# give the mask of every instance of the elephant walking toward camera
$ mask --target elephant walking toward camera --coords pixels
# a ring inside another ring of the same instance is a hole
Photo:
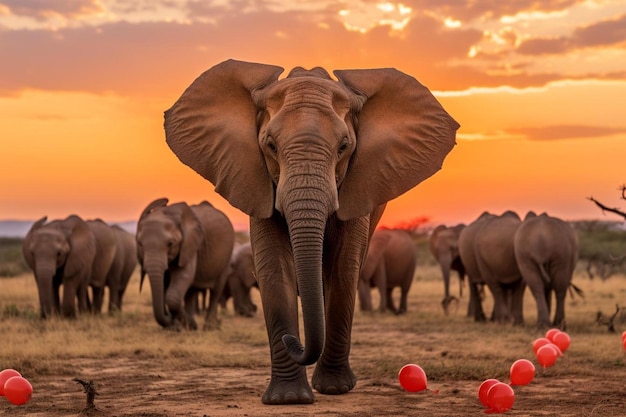
[[[235,247],[232,255],[225,287],[221,299],[222,304],[225,308],[228,299],[232,297],[234,309],[236,314],[246,317],[250,317],[254,316],[257,310],[257,306],[253,302],[251,298],[250,292],[253,287],[259,288],[255,276],[253,255],[250,243],[245,243]]]
[[[444,297],[441,303],[445,314],[448,314],[449,304],[456,299],[450,293],[450,274],[452,270],[457,271],[459,279],[459,296],[462,297],[464,281],[466,272],[459,253],[459,238],[461,231],[465,228],[465,224],[460,224],[453,227],[448,227],[444,225],[440,225],[435,228],[432,233],[429,240],[429,247],[430,251],[440,266],[444,283]],[[470,308],[468,308],[468,316],[472,313]]]
[[[80,313],[89,311],[88,298],[88,287],[96,254],[96,239],[85,221],[76,215],[71,215],[61,220],[54,220],[46,223],[48,217],[43,217],[32,225],[23,242],[23,255],[26,262],[34,273],[38,291],[41,317],[48,318],[56,314],[61,314],[66,317],[75,317],[77,300]],[[63,297],[59,296],[61,285],[63,286]]]
[[[117,226],[111,226],[99,219],[85,221],[95,238],[96,246],[96,253],[89,282],[93,296],[91,310],[95,313],[101,313],[103,304],[105,288],[109,288],[109,297],[108,312],[121,311],[122,298],[128,283],[137,263],[135,237],[130,233]]]
[[[528,216],[520,226],[515,235],[515,256],[525,282],[528,286],[536,302],[537,308],[537,323],[539,327],[546,328],[552,326],[565,328],[565,298],[572,281],[573,273],[578,259],[579,249],[578,234],[566,221],[545,214]],[[552,292],[556,300],[556,308],[553,322],[550,323]]]
[[[397,314],[407,313],[407,298],[414,276],[417,259],[415,244],[409,232],[405,230],[375,230],[370,242],[365,262],[361,269],[358,291],[361,311],[372,311],[371,288],[377,287],[380,295],[379,311],[384,312],[388,309]],[[395,307],[392,296],[393,290],[398,287],[401,291],[399,308]]]
[[[142,212],[137,225],[137,255],[141,269],[141,284],[147,273],[151,287],[153,312],[158,324],[165,328],[179,329],[183,328],[198,329],[194,314],[197,304],[198,291],[205,289],[210,290],[208,307],[204,325],[204,329],[215,329],[219,327],[217,313],[218,301],[225,283],[227,270],[234,243],[234,229],[229,219],[221,212],[205,201],[197,205],[190,206],[183,202],[167,205],[169,199],[163,198],[151,202]]]
[[[270,347],[271,361],[271,379],[261,401],[267,404],[313,403],[315,398],[307,380],[306,365],[317,363],[312,379],[313,388],[323,394],[341,394],[350,391],[357,383],[349,363],[352,322],[360,267],[365,258],[368,242],[388,202],[435,173],[454,144],[458,125],[443,109],[427,89],[413,78],[394,69],[352,70],[335,71],[337,82],[322,68],[294,68],[286,78],[278,79],[283,69],[276,66],[229,60],[213,67],[198,77],[165,114],[166,141],[181,160],[215,185],[215,189],[233,205],[250,216],[250,236]],[[298,293],[302,307],[305,346],[300,343],[298,317]]]

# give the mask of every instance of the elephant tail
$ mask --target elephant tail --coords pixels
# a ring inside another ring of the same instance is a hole
[[[545,265],[541,263],[539,263],[539,266],[540,274],[543,280],[546,285],[550,285],[551,283],[551,278],[546,269]]]

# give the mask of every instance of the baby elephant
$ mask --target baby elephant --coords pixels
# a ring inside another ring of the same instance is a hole
[[[246,243],[241,245],[236,246],[232,255],[226,282],[220,303],[224,309],[228,300],[232,296],[235,313],[241,316],[248,317],[254,316],[257,310],[257,306],[251,301],[250,292],[253,287],[259,288],[255,277],[253,256],[250,243]]]
[[[377,287],[380,294],[380,304],[379,309],[382,313],[388,309],[397,314],[407,313],[407,296],[413,280],[417,258],[415,245],[408,231],[404,230],[388,230],[384,229],[375,231],[371,240],[365,262],[361,270],[358,289],[361,311],[372,311],[372,305],[370,288]],[[392,292],[395,287],[400,287],[401,295],[399,309],[395,308],[392,297]]]

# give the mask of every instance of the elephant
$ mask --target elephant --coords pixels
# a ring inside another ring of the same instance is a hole
[[[514,248],[516,260],[524,280],[533,296],[537,306],[537,325],[541,328],[551,327],[550,320],[552,293],[554,292],[556,300],[556,309],[552,326],[565,328],[565,298],[572,281],[573,273],[579,256],[579,240],[576,231],[567,222],[544,213],[540,215],[530,215],[526,217],[516,232],[514,238]]]
[[[250,238],[270,348],[271,378],[261,399],[264,404],[310,404],[316,400],[311,387],[323,394],[344,394],[355,386],[356,378],[349,364],[352,322],[360,267],[365,258],[368,242],[389,200],[396,198],[439,170],[447,154],[452,150],[459,125],[443,108],[426,87],[410,76],[393,68],[341,70],[334,71],[335,81],[321,66],[309,70],[296,66],[285,78],[277,79],[284,69],[278,66],[229,59],[210,68],[199,76],[164,114],[165,140],[179,159],[214,185],[216,191],[250,218]],[[302,310],[304,347],[299,338],[298,294]],[[307,379],[306,366],[316,364],[310,385]]]
[[[515,325],[523,325],[523,297],[525,289],[525,284],[515,258],[514,247],[514,235],[522,221],[517,214],[511,211],[507,211],[500,215],[484,214],[475,222],[477,226],[470,251],[474,254],[473,263],[466,264],[464,256],[462,259],[469,273],[470,268],[477,268],[472,275],[477,275],[488,287],[494,299],[492,320],[503,323],[512,320]],[[468,244],[464,240],[461,244]]]
[[[253,255],[250,243],[246,243],[235,246],[231,258],[225,286],[221,299],[221,304],[225,307],[229,298],[233,297],[233,303],[236,314],[246,317],[253,317],[257,310],[257,306],[253,302],[250,296],[251,287],[259,288],[255,276]]]
[[[380,302],[379,311],[384,312],[388,309],[397,314],[403,314],[407,312],[407,298],[414,276],[417,259],[417,254],[414,242],[409,232],[401,229],[377,229],[374,233],[369,244],[366,258],[361,270],[358,287],[359,303],[362,311],[372,311],[372,305],[370,288],[377,287],[380,294]],[[399,308],[395,308],[392,296],[393,289],[397,287],[401,289]]]
[[[137,264],[135,238],[132,234],[117,226],[112,226],[99,219],[85,221],[96,239],[96,253],[89,282],[92,292],[92,299],[91,312],[96,313],[101,313],[104,297],[105,287],[109,287],[109,299],[108,312],[121,311],[122,298],[133,271]]]
[[[175,330],[187,329],[196,330],[198,326],[194,316],[197,305],[198,291],[209,289],[209,304],[207,309],[203,328],[207,330],[218,329],[220,325],[217,313],[218,301],[225,284],[227,270],[234,243],[235,235],[232,223],[225,214],[206,201],[196,205],[188,205],[185,201],[168,205],[169,200],[165,197],[150,202],[141,214],[137,224],[136,240],[137,248],[137,257],[141,270],[140,290],[147,273],[151,287],[153,312],[156,322],[163,328]]]
[[[461,231],[467,226],[464,224],[459,224],[452,227],[440,225],[435,228],[431,234],[429,240],[429,248],[431,253],[441,268],[444,284],[444,297],[441,303],[445,314],[448,314],[449,304],[456,298],[450,295],[450,271],[453,270],[457,271],[459,279],[459,296],[462,297],[464,281],[466,273],[465,268],[459,254],[459,238]],[[472,313],[470,308],[468,308],[468,316]]]
[[[110,271],[107,277],[106,284],[109,289],[109,312],[122,311],[123,297],[131,277],[137,266],[136,246],[136,242],[134,234],[127,231],[117,225],[110,225],[116,236],[116,254]]]
[[[459,256],[464,267],[468,278],[468,284],[470,291],[470,298],[468,306],[468,316],[473,317],[476,322],[486,322],[486,317],[482,305],[482,300],[481,289],[485,283],[479,271],[475,250],[475,239],[484,222],[494,215],[484,211],[478,218],[466,226],[459,234],[458,244]]]
[[[61,314],[66,317],[76,317],[76,304],[78,299],[78,308],[80,312],[87,312],[89,308],[88,301],[88,286],[96,253],[96,242],[95,237],[85,221],[77,215],[71,215],[66,218],[47,222],[47,215],[41,218],[33,224],[25,237],[22,248],[25,261],[34,272],[39,296],[40,314],[41,318],[49,318],[54,315]],[[63,296],[61,301],[60,290],[63,284]]]

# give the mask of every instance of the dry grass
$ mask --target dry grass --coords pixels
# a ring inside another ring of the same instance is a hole
[[[0,332],[5,335],[0,356],[0,367],[25,366],[41,372],[58,372],[56,360],[75,357],[94,358],[125,356],[158,357],[174,361],[181,359],[190,366],[256,366],[269,363],[266,357],[241,356],[237,349],[224,349],[233,346],[264,348],[267,342],[261,313],[249,320],[233,316],[231,305],[221,313],[223,326],[220,332],[171,332],[161,330],[152,317],[149,287],[139,294],[137,273],[133,276],[124,301],[123,312],[114,315],[82,316],[75,320],[56,319],[43,321],[38,318],[36,288],[32,274],[1,280],[0,307]],[[353,338],[354,350],[358,352],[360,346],[374,347],[380,345],[381,357],[370,371],[376,373],[389,368],[397,370],[398,364],[409,360],[429,364],[431,378],[452,378],[479,379],[503,370],[507,364],[529,350],[531,341],[540,336],[533,324],[536,320],[534,300],[527,291],[525,298],[525,327],[514,327],[491,324],[477,324],[465,317],[467,294],[449,316],[444,316],[439,305],[442,287],[437,270],[426,266],[417,271],[409,302],[409,313],[404,317],[356,312]],[[614,336],[595,323],[596,311],[612,314],[617,303],[626,306],[626,279],[618,276],[602,282],[577,277],[575,282],[585,290],[585,299],[568,300],[566,310],[568,330],[573,339],[572,351],[578,352],[584,361],[592,361],[594,366],[606,367],[624,363]],[[359,330],[374,326],[397,331],[397,340],[364,340],[359,337]],[[407,337],[417,337],[415,349],[410,349],[413,358],[400,351],[397,358],[389,357],[394,345],[404,346]],[[491,299],[488,295],[484,305],[486,312],[491,310]],[[617,323],[618,330],[626,329],[626,323]],[[373,292],[374,306],[378,303],[377,293]],[[258,291],[253,293],[259,306]],[[369,365],[362,368],[367,373]]]
[[[138,273],[133,276],[124,301],[123,312],[115,315],[83,316],[75,320],[40,320],[37,311],[38,299],[33,276],[29,274],[0,281],[0,332],[3,336],[0,351],[0,368],[16,368],[24,374],[40,378],[43,385],[51,376],[82,377],[78,372],[118,358],[120,363],[158,363],[161,369],[184,373],[201,368],[232,369],[234,373],[247,368],[254,374],[269,375],[269,354],[262,312],[251,319],[235,317],[231,304],[221,313],[222,329],[216,332],[173,332],[162,330],[152,317],[149,286],[140,295]],[[467,292],[449,316],[444,316],[440,306],[443,287],[437,268],[425,266],[418,269],[409,299],[409,313],[403,316],[375,313],[355,312],[351,363],[359,380],[370,381],[360,390],[393,386],[399,368],[408,363],[419,363],[427,372],[429,383],[451,386],[456,381],[481,381],[487,378],[507,379],[511,363],[520,358],[534,359],[531,345],[533,340],[542,335],[534,326],[536,319],[534,299],[527,291],[525,299],[526,327],[473,323],[465,314],[468,298]],[[585,299],[568,299],[566,309],[567,325],[573,344],[556,366],[543,370],[538,368],[538,375],[556,382],[565,375],[568,380],[584,380],[590,377],[601,378],[604,371],[626,370],[626,354],[621,347],[619,334],[612,334],[595,322],[596,313],[613,314],[616,304],[626,306],[626,277],[616,276],[604,281],[591,281],[581,275],[574,282],[585,291]],[[491,298],[488,294],[484,307],[491,312]],[[615,323],[619,332],[626,330],[626,323]],[[454,295],[459,290],[455,276],[452,285]],[[246,388],[258,396],[262,388]],[[260,306],[257,291],[253,291],[255,302]],[[592,410],[579,415],[599,415]],[[153,376],[155,371],[145,370],[147,376]],[[373,291],[374,305],[379,303]]]

